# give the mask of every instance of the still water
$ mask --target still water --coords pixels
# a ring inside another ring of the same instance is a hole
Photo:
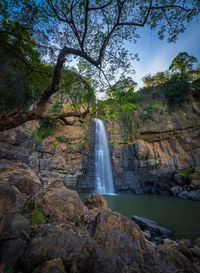
[[[146,217],[156,221],[162,225],[169,228],[174,231],[173,239],[177,239],[188,238],[194,240],[198,237],[200,237],[200,201],[183,200],[175,198],[170,196],[152,195],[145,195],[123,194],[117,195],[103,195],[108,202],[108,206],[111,210],[116,211],[130,218],[134,215]],[[82,198],[83,202],[88,194],[80,194],[81,200]]]

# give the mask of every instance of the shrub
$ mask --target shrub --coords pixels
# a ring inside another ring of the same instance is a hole
[[[31,219],[31,224],[33,225],[42,224],[40,223],[45,223],[46,221],[45,217],[39,208],[36,208],[32,210],[31,213],[31,217],[30,221]]]
[[[176,174],[175,176],[179,178],[182,177],[187,177],[191,175],[194,171],[195,169],[199,169],[197,171],[197,177],[200,178],[200,170],[199,172],[200,168],[200,164],[198,164],[190,168],[188,168],[183,171]]]
[[[163,86],[163,90],[165,98],[168,100],[168,103],[173,105],[174,106],[180,106],[188,100],[190,88],[190,85],[186,78],[182,75],[178,74],[174,74],[170,80],[165,84]]]

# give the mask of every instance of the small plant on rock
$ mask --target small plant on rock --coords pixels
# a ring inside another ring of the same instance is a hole
[[[46,221],[45,217],[39,208],[36,208],[32,210],[31,213],[31,224],[33,225],[42,224],[40,223],[45,223]]]

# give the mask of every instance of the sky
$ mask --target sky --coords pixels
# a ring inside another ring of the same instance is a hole
[[[179,53],[185,51],[194,56],[198,59],[198,63],[200,63],[200,23],[196,19],[188,25],[184,33],[181,33],[176,43],[169,43],[165,40],[159,40],[156,30],[151,30],[147,27],[140,29],[139,33],[141,38],[137,40],[137,44],[127,44],[127,49],[134,53],[138,53],[140,60],[138,61],[133,61],[132,64],[136,72],[132,77],[134,81],[138,82],[138,87],[142,87],[144,85],[141,78],[149,73],[152,75],[156,74],[159,71],[164,71],[168,69],[172,61],[177,55]]]

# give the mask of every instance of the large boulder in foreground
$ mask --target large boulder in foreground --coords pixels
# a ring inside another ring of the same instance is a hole
[[[58,259],[66,260],[68,257],[80,243],[80,241],[75,238],[69,231],[61,231],[53,225],[47,226],[49,227],[39,229],[36,233],[35,236],[30,243],[23,260],[22,263],[28,272],[32,272],[33,269],[52,259]]]
[[[70,190],[63,186],[64,187],[56,188],[49,188],[45,191],[40,191],[34,198],[35,207],[37,207],[41,209],[45,216],[50,218],[53,221],[61,221],[65,222],[67,220],[77,221],[84,213],[84,207],[82,202],[79,197],[78,193],[76,191]]]
[[[27,165],[22,163],[14,163],[7,165],[7,166],[0,169],[0,184],[3,185],[8,185],[16,187],[21,193],[25,193],[27,195],[31,195],[37,192],[40,187],[41,187],[41,183],[39,179],[34,172],[30,169],[29,169]]]
[[[86,197],[85,204],[85,205],[88,209],[92,209],[96,208],[101,209],[107,209],[107,202],[103,196],[101,194],[97,193],[94,193]]]
[[[0,262],[1,260],[0,267],[0,272],[4,273],[13,272],[14,272],[10,270],[16,267],[21,257],[23,260],[23,256],[27,246],[27,242],[23,240],[19,239],[9,239],[11,240],[3,241],[2,240],[0,251]],[[19,272],[20,271],[15,271],[15,272]]]

